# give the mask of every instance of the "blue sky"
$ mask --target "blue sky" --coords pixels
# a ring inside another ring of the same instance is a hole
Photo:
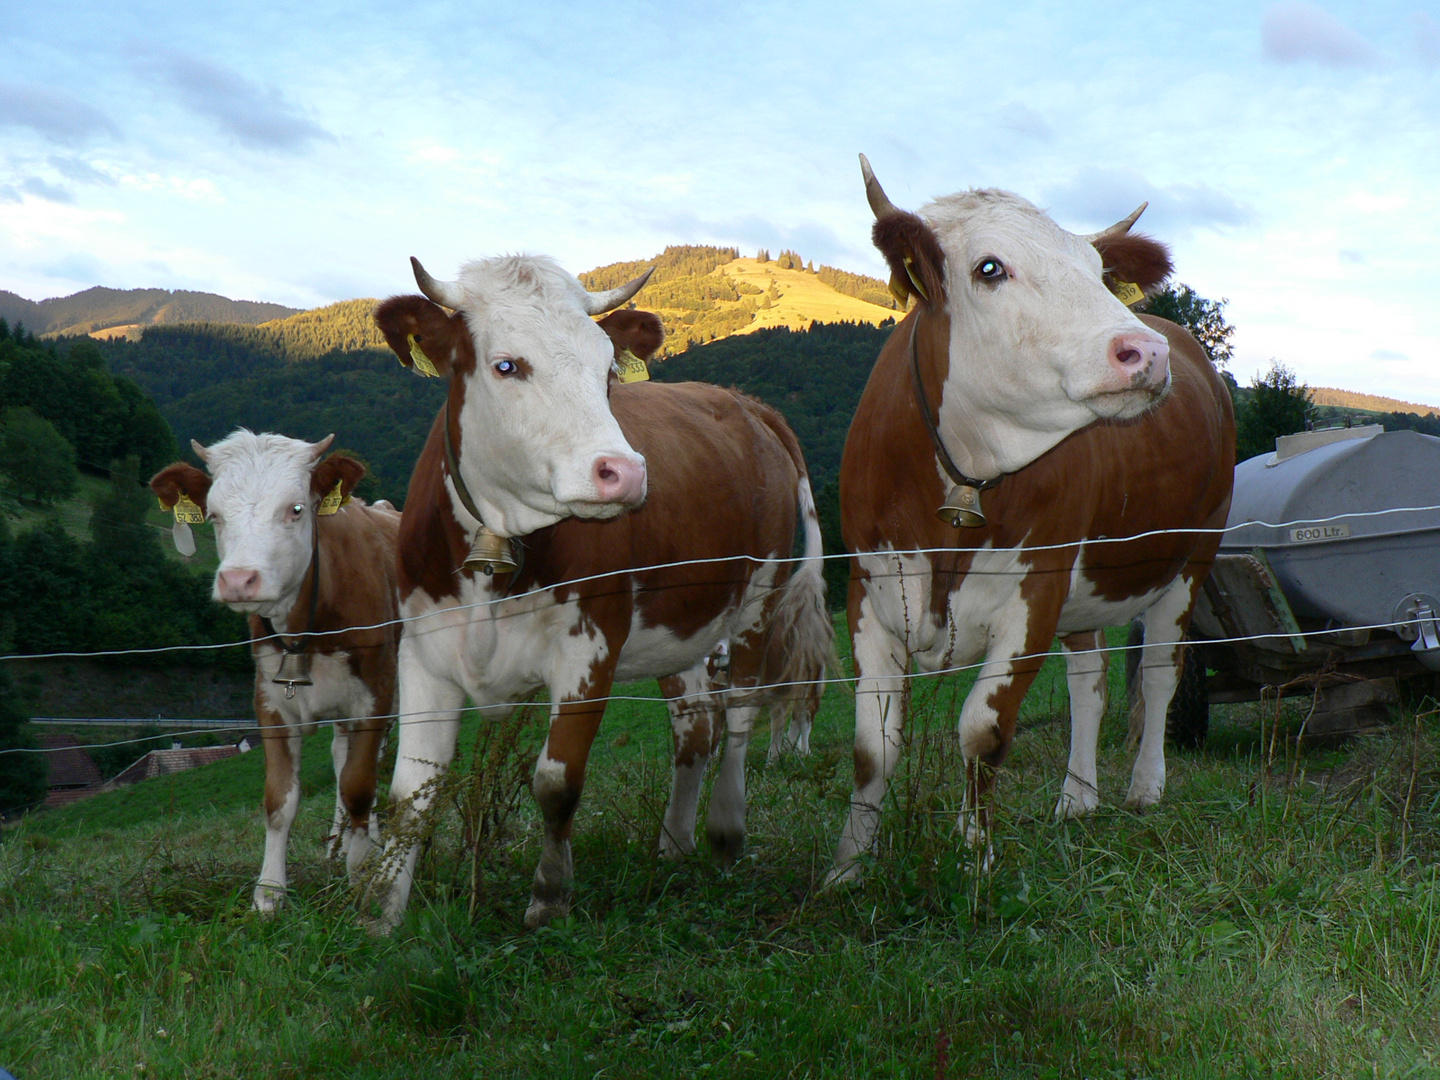
[[[1150,200],[1141,228],[1172,244],[1179,280],[1229,304],[1241,382],[1276,358],[1309,382],[1440,404],[1440,6],[1415,2],[1137,5],[757,3],[329,3],[7,0],[0,8],[0,287],[36,300],[93,286],[191,288],[300,306],[413,290],[406,257],[414,253],[442,277],[468,258],[518,250],[550,253],[575,272],[685,242],[796,249],[807,259],[881,276],[855,155],[866,151],[893,201],[907,207],[969,186],[1008,187],[1045,207],[1067,229],[1092,232]]]

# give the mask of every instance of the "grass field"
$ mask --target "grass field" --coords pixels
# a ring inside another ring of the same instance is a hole
[[[0,844],[0,1064],[20,1077],[800,1077],[1440,1077],[1440,889],[1435,862],[1440,806],[1440,723],[1423,707],[1343,749],[1296,749],[1294,708],[1233,707],[1217,719],[1205,753],[1172,756],[1165,803],[1141,815],[1116,808],[1129,776],[1118,693],[1103,736],[1102,811],[1083,823],[1052,821],[1068,740],[1063,683],[1054,660],[1027,702],[1024,728],[1000,780],[995,866],[983,874],[956,841],[958,755],[950,717],[965,680],[921,683],[914,696],[909,749],[888,806],[883,843],[860,886],[818,891],[849,800],[851,699],[830,691],[809,758],[763,768],[764,732],[751,748],[749,852],[727,873],[700,857],[672,866],[652,857],[669,784],[667,724],[659,704],[615,702],[606,718],[575,827],[576,909],[569,919],[534,934],[519,929],[539,842],[527,794],[474,876],[454,813],[435,836],[406,922],[386,940],[362,930],[350,889],[319,857],[332,799],[326,734],[307,739],[302,810],[292,845],[293,895],[280,917],[259,919],[247,910],[261,849],[258,753],[35,818]],[[467,749],[484,736],[472,723],[460,739]]]

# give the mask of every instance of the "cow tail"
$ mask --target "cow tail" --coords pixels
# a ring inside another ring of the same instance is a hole
[[[781,588],[770,622],[761,682],[770,703],[772,739],[778,737],[786,722],[802,746],[807,746],[810,727],[823,694],[827,669],[838,668],[834,650],[834,628],[826,603],[823,543],[815,503],[804,463],[796,446],[791,450],[798,471],[797,503],[804,536],[804,552]]]

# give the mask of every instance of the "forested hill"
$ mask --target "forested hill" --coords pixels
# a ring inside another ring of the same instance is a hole
[[[192,437],[206,444],[241,426],[314,440],[336,432],[337,443],[367,461],[374,479],[361,493],[402,503],[413,464],[444,395],[441,381],[421,379],[402,367],[387,349],[321,348],[321,339],[307,339],[291,326],[292,338],[272,324],[263,327],[191,326],[150,327],[139,342],[117,340],[98,344],[113,372],[132,378],[152,395],[184,448]],[[887,330],[864,324],[818,325],[807,331],[772,329],[698,346],[653,366],[656,380],[699,380],[737,386],[779,407],[797,431],[819,487],[835,475],[849,419]]]
[[[141,327],[186,322],[235,323],[253,325],[295,314],[298,310],[278,304],[229,299],[215,294],[182,290],[146,289],[123,290],[95,287],[69,296],[34,302],[7,291],[0,291],[0,316],[12,326],[22,324],[25,330],[43,336],[94,334],[108,336],[137,335]]]

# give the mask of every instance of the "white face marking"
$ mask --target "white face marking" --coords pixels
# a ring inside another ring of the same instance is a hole
[[[643,458],[629,445],[609,408],[607,387],[614,356],[613,343],[585,311],[586,293],[579,281],[548,258],[517,256],[473,262],[464,267],[457,283],[468,299],[464,313],[476,354],[476,370],[465,379],[459,452],[462,474],[488,527],[505,536],[522,536],[569,516],[608,518],[621,514],[644,498]],[[623,498],[600,481],[607,467],[627,481]]]
[[[1132,390],[1133,377],[1110,362],[1111,344],[1120,337],[1157,347],[1166,340],[1141,322],[1103,284],[1101,256],[1087,240],[1064,230],[1023,198],[1006,192],[972,191],[936,200],[920,212],[938,236],[946,257],[947,309],[951,319],[950,364],[940,409],[941,429],[961,472],[984,479],[1025,466],[1069,434],[1100,417],[1133,417],[1158,401],[1154,389]]]
[[[310,565],[314,536],[314,513],[318,500],[311,492],[311,478],[319,445],[272,434],[257,434],[241,429],[204,451],[212,482],[207,505],[214,528],[220,561],[213,587],[213,598],[237,610],[276,619],[288,614]]]

